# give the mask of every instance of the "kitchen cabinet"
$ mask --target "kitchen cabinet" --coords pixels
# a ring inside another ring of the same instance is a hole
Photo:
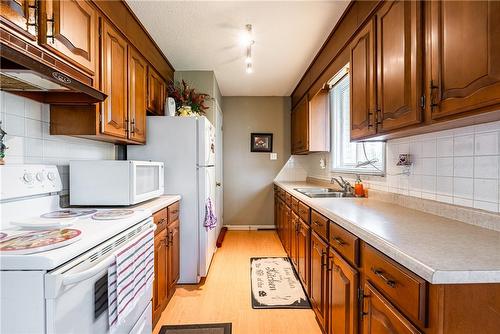
[[[311,236],[311,274],[310,281],[310,300],[315,313],[321,328],[325,331],[327,322],[327,309],[328,305],[327,296],[327,268],[328,246],[327,244],[316,232],[312,231]]]
[[[0,3],[0,16],[2,19],[2,23],[5,23],[12,27],[17,31],[20,32],[31,40],[37,40],[38,18],[37,5],[36,0],[2,0]]]
[[[394,307],[390,303],[380,292],[369,283],[365,283],[363,290],[363,321],[362,334],[384,334],[388,333],[409,334],[418,334],[422,333],[415,327]]]
[[[376,29],[377,33],[377,84],[378,132],[385,132],[420,123],[424,106],[422,102],[422,53],[423,45],[422,40],[421,1],[386,1],[375,15],[377,23]]]
[[[103,21],[102,36],[102,82],[103,92],[108,95],[107,99],[102,103],[102,132],[115,137],[127,139],[129,130],[127,104],[127,61],[128,63],[127,50],[128,46],[126,41],[122,35],[113,28],[107,21]]]
[[[293,265],[297,272],[298,272],[298,236],[300,224],[299,218],[297,214],[296,213],[292,211],[291,216],[292,214],[291,223],[290,244],[291,244],[290,251],[290,258]]]
[[[358,333],[358,301],[357,297],[358,281],[358,272],[336,252],[330,247],[328,261],[328,270],[329,274],[328,279],[328,334],[353,334]]]
[[[307,96],[303,98],[301,102],[292,110],[291,121],[292,137],[292,154],[306,154],[310,152],[322,152],[329,151],[330,147],[330,138],[329,105],[328,90],[322,89],[309,100]]]
[[[165,301],[167,297],[167,245],[167,229],[164,229],[154,237],[154,261],[155,275],[153,283],[153,300],[152,304],[153,316],[153,324],[156,324],[160,317],[165,305]]]
[[[165,100],[167,96],[166,89],[166,84],[162,77],[151,67],[149,67],[148,74],[148,89],[147,110],[152,114],[160,116],[164,115]]]
[[[179,278],[180,252],[180,236],[179,232],[180,224],[178,212],[179,208],[179,201],[167,207],[160,210],[153,214],[153,219],[157,227],[154,240],[155,248],[155,259],[154,263],[155,269],[155,278],[153,282],[153,295],[152,310],[153,326],[156,324],[169,301],[175,292],[177,282]]]
[[[45,0],[39,1],[40,9],[40,44],[73,64],[91,75],[95,74],[97,70],[98,58],[98,24],[99,17],[97,9],[88,1],[82,0]]]
[[[285,250],[288,256],[291,257],[292,247],[291,243],[292,241],[291,235],[293,230],[291,217],[292,219],[291,209],[285,204],[283,204],[283,216],[284,230]]]
[[[128,51],[128,92],[129,96],[128,103],[128,111],[130,123],[130,129],[129,138],[132,140],[144,143],[146,140],[146,110],[147,88],[147,63],[140,53],[136,51],[133,47],[129,46]]]
[[[167,254],[168,270],[167,283],[168,299],[171,298],[175,291],[175,286],[179,278],[180,272],[180,246],[179,221],[177,218],[175,221],[169,222],[167,229],[168,233],[168,245]]]
[[[497,25],[500,20],[500,3],[496,1],[437,1],[429,3],[429,26],[430,50],[428,66],[429,79],[426,83],[429,94],[429,101],[432,119],[437,120],[452,116],[466,115],[476,110],[484,108],[499,108],[500,102],[500,30]]]
[[[376,113],[375,70],[375,20],[370,20],[361,30],[356,36],[349,47],[350,59],[349,77],[350,83],[350,102],[351,108],[350,112],[351,120],[351,140],[355,140],[369,136],[376,133]]]
[[[301,280],[306,293],[310,294],[309,288],[310,284],[309,282],[310,272],[310,250],[311,234],[311,230],[308,224],[299,218],[298,221],[297,248],[297,259],[298,273]]]

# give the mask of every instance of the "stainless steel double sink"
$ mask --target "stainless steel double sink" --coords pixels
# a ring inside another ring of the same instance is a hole
[[[336,190],[328,188],[295,188],[293,189],[311,198],[334,198],[351,197],[355,197],[354,194],[346,192]]]

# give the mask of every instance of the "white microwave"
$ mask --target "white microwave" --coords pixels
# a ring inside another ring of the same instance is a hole
[[[70,161],[70,183],[69,187],[70,193],[70,205],[96,206],[124,206],[136,204],[159,196],[164,194],[164,165],[162,162],[140,161],[106,160],[80,160],[76,161]]]

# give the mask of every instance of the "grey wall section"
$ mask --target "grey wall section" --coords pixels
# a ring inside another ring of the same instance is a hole
[[[213,125],[215,122],[215,113],[214,98],[220,106],[222,102],[222,97],[215,75],[213,71],[175,71],[174,74],[174,82],[181,82],[183,79],[191,88],[195,88],[196,92],[201,93],[209,94],[211,98],[210,101],[206,101],[205,105],[210,108],[206,112],[206,116],[210,121]]]
[[[224,124],[224,225],[273,225],[273,180],[290,156],[290,118],[291,102],[289,97],[223,97]],[[250,136],[251,132],[266,132],[273,133],[273,151],[278,154],[278,160],[270,160],[270,153],[250,153]]]

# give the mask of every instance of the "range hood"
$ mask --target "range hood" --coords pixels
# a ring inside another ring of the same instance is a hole
[[[41,102],[53,104],[64,103],[86,104],[104,101],[107,95],[94,88],[74,79],[46,64],[6,44],[2,43],[0,46],[0,89],[40,101]]]

